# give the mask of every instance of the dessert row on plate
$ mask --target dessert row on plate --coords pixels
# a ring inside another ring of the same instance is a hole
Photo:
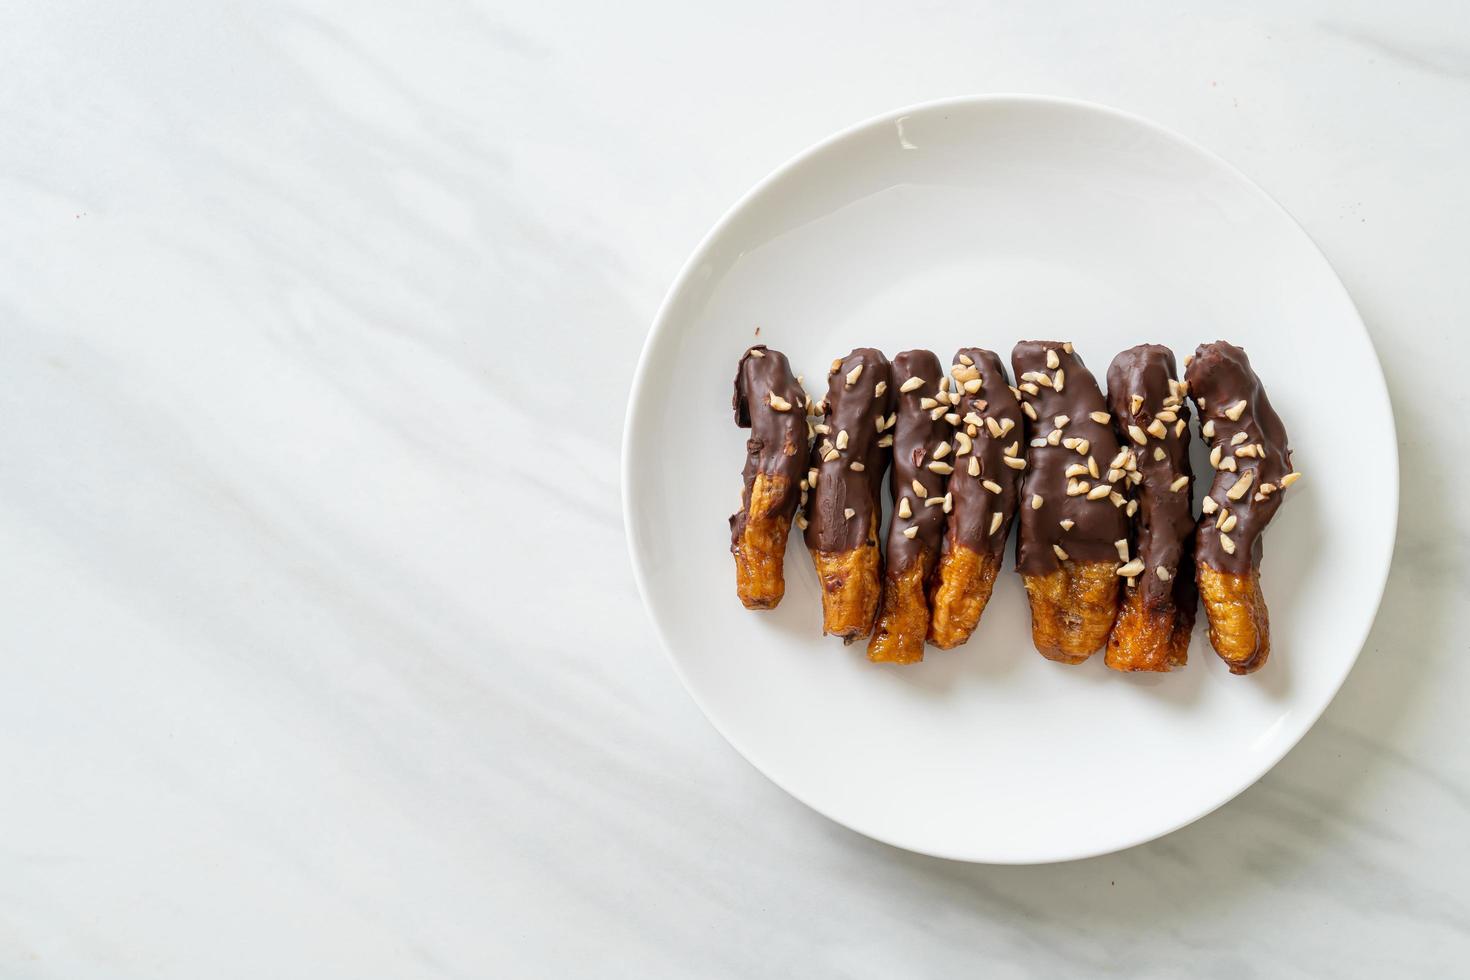
[[[824,631],[851,643],[865,638],[870,661],[908,664],[922,660],[926,643],[948,650],[969,640],[988,603],[1012,523],[1019,523],[1015,562],[1029,597],[1034,645],[1047,659],[1078,664],[1105,645],[1107,666],[1124,671],[1167,671],[1184,665],[1199,598],[1203,598],[1212,646],[1234,674],[1249,674],[1266,663],[1270,650],[1267,609],[1260,586],[1261,535],[1297,476],[1284,429],[1243,349],[1222,341],[1199,346],[1180,380],[1169,348],[1143,344],[1116,355],[1107,372],[1107,396],[1069,342],[1021,341],[1011,351],[1012,380],[996,353],[971,347],[956,352],[948,372],[930,350],[911,350],[890,359],[876,349],[860,348],[832,362],[826,396],[812,402],[782,353],[759,344],[744,351],[735,380],[736,424],[749,429],[740,510],[730,519],[739,597],[748,609],[773,609],[784,595],[783,563],[791,524],[803,531],[821,585]],[[1189,454],[1191,402],[1210,448],[1211,486],[1196,517]],[[881,525],[884,475],[893,504],[886,535]]]

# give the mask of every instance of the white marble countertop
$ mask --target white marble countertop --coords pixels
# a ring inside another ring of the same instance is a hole
[[[22,3],[1,30],[0,499],[0,974],[8,978],[650,976],[1381,976],[1451,972],[1470,958],[1470,776],[1467,641],[1451,619],[1466,608],[1469,463],[1446,438],[1466,415],[1470,304],[1470,20],[1456,3],[1200,5],[958,4],[805,7],[758,0],[718,15],[698,4],[487,5],[473,2],[217,4],[176,1]],[[772,167],[830,131],[901,104],[986,90],[1063,94],[1121,106],[1183,132],[1240,166],[1296,214],[1341,273],[1379,346],[1397,413],[1404,474],[1399,544],[1382,612],[1357,668],[1321,723],[1273,773],[1219,812],[1161,841],[1110,857],[1038,869],[964,866],[894,851],[827,822],[764,781],[707,726],[658,649],[630,577],[617,498],[619,440],[630,375],[654,309],[685,256],[722,211]]]

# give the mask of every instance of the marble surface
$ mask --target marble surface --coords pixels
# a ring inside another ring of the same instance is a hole
[[[0,974],[8,978],[629,976],[1377,976],[1455,972],[1470,957],[1468,644],[1452,618],[1466,609],[1470,463],[1445,440],[1468,411],[1470,20],[1453,2],[1065,5],[924,3],[918,6],[623,4],[57,2],[14,5],[0,34],[0,201],[0,655]],[[658,649],[631,580],[619,514],[618,459],[625,395],[648,322],[684,257],[723,210],[776,164],[830,131],[903,103],[988,90],[1080,96],[1145,114],[1211,147],[1259,181],[1297,215],[1341,273],[1379,347],[1396,409],[1404,475],[1398,549],[1381,613],[1358,666],[1320,724],[1274,772],[1219,812],[1161,841],[1102,859],[1040,868],[969,867],[894,851],[826,822],[762,779],[704,722]]]

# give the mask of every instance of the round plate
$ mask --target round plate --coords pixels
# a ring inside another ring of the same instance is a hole
[[[1095,104],[1000,95],[931,103],[871,120],[814,146],[761,183],[724,217],[695,252],[673,286],[647,340],[632,391],[622,456],[625,516],[638,585],[682,680],[717,729],[758,769],[805,804],[859,832],[906,849],[970,862],[1035,863],[1088,857],[1148,841],[1209,813],[1257,780],[1303,736],[1339,689],[1367,634],[1385,583],[1395,531],[1398,477],[1395,433],[1381,368],[1350,298],[1310,238],[1267,194],[1214,155],[1160,126]],[[738,357],[755,341],[783,350],[818,398],[831,360],[856,346],[933,349],[947,365],[958,346],[991,347],[1004,359],[1019,338],[1070,340],[1100,379],[1115,352],[1144,341],[1169,344],[1181,358],[1201,342],[1226,338],[1246,348],[1287,428],[1303,476],[1266,535],[1262,585],[1271,611],[1273,658],[1254,676],[1230,676],[1198,627],[1186,669],[1163,675],[1124,675],[1105,669],[1100,653],[1079,667],[1046,662],[1031,646],[1025,596],[1009,560],[970,643],[908,667],[869,665],[864,648],[822,636],[817,579],[797,533],[786,558],[786,597],[774,612],[747,612],[736,599],[727,518],[737,503],[746,432],[733,425],[730,398]]]

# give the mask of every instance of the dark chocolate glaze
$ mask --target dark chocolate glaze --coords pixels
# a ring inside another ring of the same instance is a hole
[[[786,355],[757,344],[742,355],[734,382],[733,406],[736,425],[750,429],[743,475],[742,509],[730,518],[732,545],[738,542],[748,519],[751,489],[757,474],[785,478],[786,486],[775,512],[787,520],[794,516],[800,497],[800,484],[806,477],[808,448],[805,393],[791,371]],[[786,401],[791,408],[781,412],[773,407],[768,396],[772,393]]]
[[[881,513],[880,489],[891,451],[878,443],[890,430],[878,431],[878,421],[890,415],[895,391],[888,359],[877,349],[854,349],[829,375],[829,387],[820,424],[830,427],[830,433],[817,433],[811,446],[810,465],[818,470],[818,485],[811,491],[807,511],[806,544],[810,550],[834,553],[852,551],[864,543],[870,528],[878,527],[871,516]],[[830,463],[822,460],[826,447],[835,448],[839,432],[847,431],[847,444]],[[864,368],[855,383],[849,386],[846,379],[857,366]],[[862,463],[863,470],[851,469],[853,461]],[[855,512],[849,520],[844,513],[849,508]],[[875,394],[880,383],[883,392]]]
[[[1099,422],[1090,417],[1092,412],[1107,413],[1107,406],[1094,378],[1080,358],[1056,341],[1022,341],[1014,347],[1011,359],[1016,386],[1035,385],[1036,395],[1022,390],[1022,403],[1032,405],[1038,419],[1027,418],[1021,445],[1027,464],[1019,502],[1020,524],[1017,549],[1017,570],[1026,575],[1046,575],[1061,566],[1053,546],[1060,546],[1073,561],[1120,561],[1115,542],[1127,536],[1127,519],[1120,503],[1127,481],[1118,480],[1113,491],[1121,496],[1091,500],[1084,494],[1067,496],[1067,467],[1080,463],[1086,466],[1089,456],[1095,460],[1100,477],[1079,476],[1092,487],[1106,481],[1108,464],[1117,456],[1119,446],[1110,422]],[[1086,454],[1060,444],[1032,446],[1032,441],[1046,438],[1055,427],[1054,418],[1062,414],[1068,417],[1060,438],[1087,440]],[[1054,386],[1046,386],[1029,380],[1029,375],[1044,373]],[[1064,372],[1062,392],[1055,390],[1054,379],[1059,369]],[[1055,351],[1059,367],[1048,367],[1047,351]],[[1039,495],[1043,502],[1039,509],[1032,506],[1032,497]],[[1060,526],[1062,519],[1074,522],[1069,531]]]
[[[1199,410],[1202,425],[1213,424],[1213,437],[1206,437],[1212,451],[1219,446],[1222,460],[1234,457],[1237,470],[1217,469],[1208,495],[1222,510],[1200,516],[1196,539],[1198,559],[1213,569],[1241,575],[1260,565],[1261,535],[1283,500],[1282,478],[1293,470],[1285,427],[1272,407],[1243,349],[1223,341],[1198,346],[1186,373],[1189,391]],[[1216,524],[1225,508],[1237,519],[1229,535],[1235,547],[1234,554],[1225,553]],[[1227,492],[1249,473],[1251,482],[1239,500],[1230,500]],[[1237,455],[1242,445],[1259,445],[1265,449],[1264,458]],[[1238,420],[1231,420],[1226,412],[1243,400],[1246,404]],[[1233,438],[1243,431],[1247,438],[1239,445],[1232,445]]]
[[[896,396],[892,474],[890,484],[894,509],[887,540],[886,564],[890,575],[909,569],[924,551],[937,558],[947,516],[942,505],[926,506],[925,499],[944,498],[949,477],[929,468],[932,462],[954,466],[953,427],[942,415],[953,412],[951,405],[937,405],[934,400],[945,372],[935,354],[924,349],[900,352],[893,360],[893,386]],[[912,515],[906,519],[899,517],[900,500],[908,499]],[[901,387],[915,377],[923,380],[923,385],[904,393]],[[950,445],[942,459],[935,460],[935,450],[942,442]],[[913,485],[916,480],[926,488],[926,496],[921,499]],[[903,532],[912,526],[918,530],[912,539]],[[920,407],[928,399],[929,408]]]
[[[1173,351],[1161,345],[1145,344],[1128,349],[1114,357],[1107,374],[1107,396],[1119,444],[1131,453],[1136,470],[1128,471],[1134,500],[1138,502],[1129,557],[1142,559],[1145,569],[1135,581],[1149,606],[1173,599],[1180,608],[1194,606],[1193,535],[1195,522],[1192,512],[1193,475],[1189,457],[1189,409],[1180,390]],[[1165,436],[1147,432],[1162,411]],[[1130,425],[1143,432],[1147,443],[1139,446],[1129,433]],[[1169,580],[1158,578],[1158,567],[1166,569]],[[1181,477],[1187,481],[1181,489],[1173,489]],[[1136,412],[1133,408],[1137,395],[1142,399]],[[1163,459],[1156,458],[1156,450],[1163,450]]]
[[[1023,415],[1008,386],[1008,379],[1003,363],[993,351],[969,347],[956,352],[952,370],[964,371],[971,366],[979,372],[980,391],[962,394],[957,412],[962,420],[957,430],[972,439],[972,453],[956,457],[949,487],[954,507],[949,517],[944,544],[945,551],[960,544],[980,554],[1001,555],[1016,511],[1022,472],[1003,464],[1003,448],[1023,438]],[[968,464],[972,456],[979,461],[979,473],[971,475]],[[984,420],[992,418],[1003,433],[998,437]],[[991,534],[994,514],[1002,514],[1002,524]],[[986,480],[1001,487],[998,494],[983,486]],[[980,423],[963,421],[967,415],[982,419]],[[973,364],[966,366],[960,359],[967,356]]]

